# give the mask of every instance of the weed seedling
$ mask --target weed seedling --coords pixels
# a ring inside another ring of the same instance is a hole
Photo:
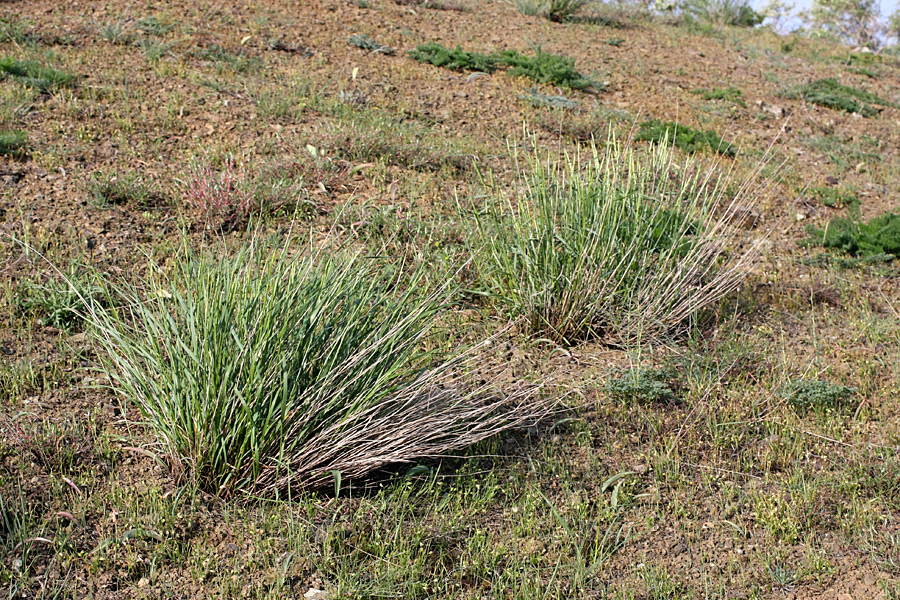
[[[801,412],[811,409],[839,409],[856,393],[857,389],[820,380],[797,380],[789,383],[782,388],[781,394],[796,410]]]

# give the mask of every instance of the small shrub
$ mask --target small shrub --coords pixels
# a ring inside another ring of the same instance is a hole
[[[291,256],[281,252],[262,257],[253,246],[232,258],[188,257],[167,273],[157,270],[150,278],[146,295],[126,286],[117,286],[125,311],[101,310],[93,313],[93,335],[103,355],[103,364],[116,392],[139,407],[175,472],[186,474],[204,490],[223,496],[326,486],[339,476],[346,481],[384,467],[468,446],[507,428],[532,422],[546,410],[527,385],[503,398],[483,388],[464,388],[453,369],[467,369],[466,362],[439,352],[433,337],[439,315],[450,306],[448,294],[422,294],[420,274],[402,282],[392,275],[391,267],[359,256],[348,257],[326,251],[313,255]]]
[[[639,141],[644,141],[672,143],[677,147],[689,153],[693,153],[703,150],[710,149],[723,155],[732,156],[736,153],[732,144],[723,141],[716,132],[711,130],[699,131],[675,122],[663,122],[655,119],[642,123],[635,139]]]
[[[648,156],[636,155],[612,139],[603,152],[592,146],[593,159],[580,167],[577,160],[544,168],[537,159],[523,178],[512,202],[494,188],[495,199],[477,219],[475,228],[467,241],[479,283],[477,290],[505,316],[520,323],[524,332],[562,344],[573,344],[586,339],[599,338],[614,344],[666,335],[732,290],[746,273],[746,261],[754,256],[751,247],[726,258],[724,248],[730,230],[734,204],[713,216],[713,206],[720,203],[721,191],[689,161],[676,166],[670,146],[654,146]]]
[[[843,252],[855,257],[900,257],[900,214],[886,212],[864,224],[853,219],[843,218],[834,218],[823,231],[810,226],[807,231],[813,236],[806,244],[816,244]]]
[[[0,156],[4,155],[16,157],[24,155],[26,148],[28,139],[27,135],[24,131],[12,130],[0,131]]]
[[[720,26],[743,27],[755,27],[763,22],[765,16],[754,10],[747,0],[686,0],[682,6],[682,10],[686,17],[697,22]]]
[[[782,94],[787,98],[799,98],[811,103],[825,107],[846,112],[857,113],[865,117],[874,117],[879,111],[871,105],[896,107],[900,105],[883,99],[872,93],[849,86],[842,85],[834,79],[829,78],[814,81]]]
[[[658,404],[675,402],[677,397],[672,385],[674,378],[674,373],[665,369],[643,368],[638,368],[622,373],[619,377],[609,380],[605,387],[605,391],[614,399],[627,403]]]
[[[820,380],[798,380],[787,384],[782,389],[781,394],[796,410],[801,411],[812,409],[840,409],[856,393],[857,389]]]
[[[304,190],[311,182],[302,179],[302,175],[325,174],[311,169],[303,169],[307,161],[297,161],[291,166],[283,165],[254,176],[250,174],[244,164],[236,164],[233,158],[228,158],[219,172],[208,163],[194,165],[181,188],[184,203],[204,220],[208,227],[236,228],[245,225],[251,217],[271,214],[300,205],[309,206]],[[311,184],[315,185],[327,179],[323,179]]]
[[[43,93],[47,93],[62,87],[67,87],[73,85],[76,76],[43,66],[33,61],[18,61],[11,57],[0,60],[0,71],[4,76],[36,89]]]
[[[532,16],[540,16],[554,22],[562,22],[568,20],[589,3],[588,0],[515,0],[515,5],[521,14]]]
[[[349,45],[359,48],[371,51],[373,53],[382,53],[388,55],[394,55],[394,49],[388,46],[381,45],[368,35],[364,34],[357,34],[349,37]]]

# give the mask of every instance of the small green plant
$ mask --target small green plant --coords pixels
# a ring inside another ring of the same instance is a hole
[[[408,54],[415,60],[446,68],[492,73],[501,66],[509,67],[509,74],[513,76],[525,76],[538,83],[565,86],[572,89],[583,90],[597,87],[597,83],[581,75],[575,68],[575,60],[569,57],[548,53],[536,48],[534,56],[526,56],[512,50],[498,53],[486,54],[463,51],[460,47],[449,49],[436,42],[431,42],[419,46]]]
[[[4,155],[17,157],[25,154],[28,139],[27,135],[24,131],[12,130],[0,131],[0,156]]]
[[[698,94],[705,100],[722,100],[734,103],[746,108],[746,102],[742,99],[742,90],[732,87],[727,88],[714,88],[711,90],[704,90],[700,89],[692,90],[692,93]]]
[[[79,269],[73,264],[59,278],[51,278],[44,282],[25,280],[20,284],[16,294],[16,305],[22,314],[38,318],[44,326],[53,327],[66,331],[81,329],[86,311],[98,306],[105,301],[105,289],[94,274]]]
[[[736,153],[733,145],[722,140],[715,131],[710,130],[704,131],[699,131],[675,122],[664,122],[654,119],[642,123],[635,139],[639,141],[649,141],[658,143],[667,141],[686,152],[691,153],[709,149],[727,156],[732,156]]]
[[[832,208],[836,208],[851,207],[851,209],[858,210],[860,202],[856,194],[849,190],[838,187],[812,187],[807,190],[810,196],[819,200],[826,206]]]
[[[676,402],[677,396],[672,384],[675,379],[674,373],[667,369],[651,368],[637,368],[625,372],[607,382],[604,390],[613,398],[622,402],[629,403],[635,402],[647,404],[660,404]]]
[[[900,257],[900,214],[886,212],[864,224],[851,218],[833,218],[823,231],[812,226],[807,229],[813,237],[805,242],[808,245],[816,244],[848,254],[854,257],[870,258],[875,257]]]
[[[388,46],[382,45],[366,34],[357,34],[349,37],[349,45],[359,48],[371,51],[373,53],[380,53],[388,55],[394,55],[394,49]]]
[[[36,89],[43,93],[48,93],[62,87],[67,87],[73,85],[76,76],[43,66],[34,61],[19,61],[11,57],[0,59],[0,71],[4,76]]]
[[[191,477],[200,487],[219,495],[329,486],[340,476],[345,482],[382,467],[461,448],[539,416],[544,405],[528,387],[501,398],[482,387],[463,390],[453,369],[466,368],[460,357],[448,357],[434,341],[438,317],[450,306],[447,292],[423,293],[421,273],[400,281],[401,269],[366,258],[327,251],[296,256],[286,250],[265,256],[254,245],[231,258],[188,256],[171,271],[154,270],[145,293],[122,284],[113,287],[125,310],[91,310],[92,333],[115,391],[139,407],[175,470]]]
[[[801,411],[811,409],[837,409],[843,406],[858,391],[854,388],[819,380],[798,380],[786,384],[781,391],[781,395],[796,409]]]
[[[476,219],[476,226],[468,241],[480,286],[476,291],[485,296],[506,316],[519,322],[526,333],[567,345],[595,337],[617,343],[666,334],[730,291],[742,279],[749,254],[738,253],[725,260],[722,244],[729,234],[728,216],[710,212],[722,192],[689,161],[676,165],[670,145],[655,145],[648,155],[637,155],[612,138],[602,152],[592,143],[588,152],[594,156],[581,167],[578,159],[546,167],[533,158],[531,170],[524,174],[514,201],[507,200],[500,190],[493,190],[495,199]]]
[[[246,72],[260,68],[262,64],[262,60],[257,57],[251,57],[246,55],[242,52],[234,53],[216,44],[191,50],[190,54],[202,60],[226,67],[236,72]]]
[[[878,110],[873,105],[896,107],[900,106],[893,102],[885,100],[870,92],[838,83],[836,79],[828,78],[814,81],[782,93],[785,98],[798,98],[824,107],[851,113],[857,113],[865,117],[872,117],[878,115]]]

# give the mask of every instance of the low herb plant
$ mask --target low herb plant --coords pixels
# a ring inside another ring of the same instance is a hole
[[[612,398],[625,403],[659,404],[675,402],[677,398],[673,383],[675,379],[675,374],[667,369],[651,368],[636,368],[619,374],[607,382],[604,389]]]
[[[580,156],[544,168],[536,156],[521,177],[514,200],[491,186],[491,200],[475,217],[476,223],[468,243],[480,285],[476,292],[487,298],[506,318],[519,321],[526,333],[562,344],[573,344],[586,339],[603,338],[618,344],[663,334],[679,326],[732,290],[746,273],[747,263],[756,251],[749,248],[726,257],[723,251],[731,230],[732,209],[710,178],[689,161],[678,164],[669,145],[655,145],[647,154],[637,154],[611,138],[603,150],[591,144],[583,165]]]
[[[575,68],[575,60],[569,57],[545,52],[537,47],[534,56],[526,56],[512,50],[498,53],[486,54],[464,51],[460,47],[449,49],[436,42],[431,42],[417,47],[408,54],[415,60],[444,68],[492,73],[500,67],[509,67],[509,74],[515,76],[525,76],[538,83],[557,85],[579,90],[583,90],[598,86],[595,82],[581,75]]]
[[[0,131],[0,155],[13,156],[15,157],[24,155],[26,150],[28,137],[25,132],[17,130]]]
[[[807,228],[812,237],[804,243],[810,245],[820,245],[858,258],[879,257],[900,257],[900,214],[887,212],[865,223],[849,218],[838,217],[831,220],[824,230],[811,226]]]
[[[797,380],[787,384],[781,389],[781,394],[793,408],[799,411],[804,411],[812,409],[828,410],[840,409],[858,391],[854,388],[819,380]]]
[[[45,93],[53,91],[61,87],[67,87],[74,84],[75,76],[39,64],[33,61],[19,61],[11,57],[0,59],[0,74]]]
[[[703,150],[710,150],[728,156],[732,156],[736,153],[733,145],[721,139],[716,132],[711,130],[703,131],[696,130],[676,122],[664,122],[654,119],[642,123],[635,138],[637,141],[666,142],[670,143],[686,152],[693,153]]]
[[[783,96],[789,98],[798,98],[824,107],[851,113],[857,113],[865,117],[874,117],[878,112],[876,105],[898,108],[898,104],[881,98],[873,93],[850,86],[842,85],[834,78],[826,78],[807,83],[794,89],[783,92]]]

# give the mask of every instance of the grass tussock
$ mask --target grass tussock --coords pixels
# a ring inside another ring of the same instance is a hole
[[[745,275],[753,249],[727,257],[724,249],[730,237],[732,210],[712,181],[710,173],[703,174],[689,160],[677,165],[669,144],[655,145],[647,155],[640,155],[611,139],[604,151],[589,145],[587,162],[582,166],[579,157],[545,168],[535,159],[523,177],[515,200],[505,199],[494,189],[496,200],[477,218],[477,227],[469,242],[482,294],[508,319],[519,320],[527,333],[565,345],[597,337],[619,344],[666,334],[735,288]]]
[[[693,153],[705,150],[710,150],[728,156],[733,156],[736,152],[733,145],[721,139],[715,131],[710,130],[702,131],[696,130],[676,122],[664,122],[654,119],[642,123],[635,139],[639,141],[648,141],[658,143],[667,141],[688,153]]]
[[[543,406],[530,391],[504,396],[483,387],[465,391],[455,376],[465,365],[437,350],[433,342],[439,317],[449,306],[447,293],[422,294],[418,275],[403,283],[369,258],[335,256],[325,252],[297,257],[263,256],[252,247],[231,258],[195,257],[181,262],[171,273],[155,272],[145,293],[119,285],[116,292],[124,309],[90,311],[94,337],[102,349],[106,370],[116,392],[138,406],[175,471],[187,474],[203,488],[222,495],[323,486],[335,480],[362,477],[376,469],[470,445],[501,430],[536,418]]]

